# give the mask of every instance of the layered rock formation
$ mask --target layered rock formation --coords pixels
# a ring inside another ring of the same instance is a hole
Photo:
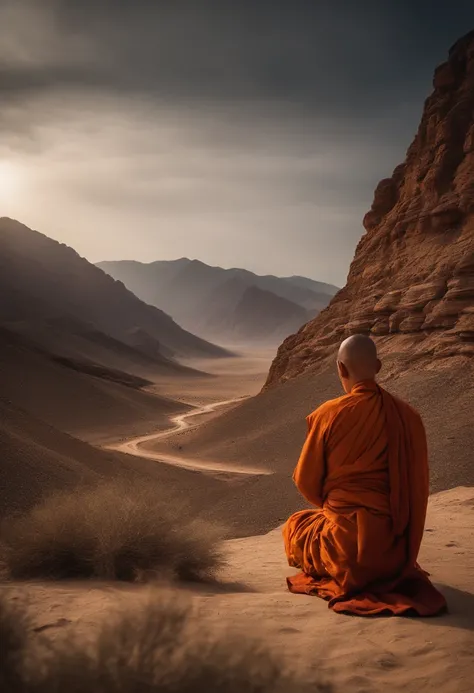
[[[448,61],[435,70],[434,91],[427,100],[417,134],[407,153],[406,161],[395,169],[391,177],[381,181],[376,189],[372,206],[363,221],[366,233],[358,244],[346,285],[320,315],[283,343],[271,368],[267,385],[325,366],[329,357],[333,358],[336,347],[344,337],[360,332],[372,335],[379,344],[381,352],[408,355],[418,360],[446,358],[455,355],[474,356],[474,31],[458,41],[450,51]]]

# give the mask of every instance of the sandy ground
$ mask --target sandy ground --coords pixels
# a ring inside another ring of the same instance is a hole
[[[474,593],[474,488],[458,488],[431,497],[421,562],[448,599],[449,614],[434,619],[416,619],[391,617],[365,618],[342,616],[329,611],[326,603],[316,598],[290,594],[285,588],[285,577],[295,571],[286,567],[279,528],[263,536],[226,542],[229,563],[220,577],[229,584],[226,590],[196,589],[188,592],[204,618],[220,626],[224,623],[244,636],[249,633],[263,637],[284,658],[305,675],[317,673],[335,685],[335,692],[354,693],[409,692],[471,693],[474,673]],[[14,586],[13,593],[26,595],[33,611],[35,628],[55,638],[76,629],[86,637],[117,604],[135,605],[150,592],[148,587],[117,587],[111,584],[82,584],[48,585],[41,584]]]
[[[233,399],[256,395],[261,389],[267,376],[270,365],[276,353],[276,349],[257,349],[245,351],[240,350],[233,358],[194,360],[184,363],[188,366],[211,375],[213,377],[198,377],[186,378],[182,377],[164,378],[159,378],[154,389],[161,396],[188,403],[196,406],[209,404],[217,401]]]
[[[168,436],[168,431],[175,433],[191,427],[184,424],[188,416],[192,418],[192,428],[200,425],[233,408],[245,398],[256,395],[262,388],[274,353],[269,350],[256,350],[245,352],[230,358],[220,359],[192,360],[187,364],[199,370],[207,370],[206,374],[202,377],[175,376],[171,378],[163,377],[156,379],[154,385],[146,389],[145,395],[156,396],[163,401],[171,401],[175,407],[175,412],[169,410],[157,411],[155,420],[143,419],[140,423],[111,427],[105,433],[102,428],[92,429],[82,433],[81,437],[95,445],[104,446],[130,453],[136,450],[136,445],[140,444],[144,450],[150,446],[141,445],[149,440],[156,441]],[[160,459],[164,461],[164,456],[148,455],[149,459]],[[168,455],[170,461],[178,455]]]
[[[182,455],[175,455],[154,451],[153,446],[158,441],[163,440],[177,432],[199,426],[200,422],[224,409],[228,409],[242,401],[242,397],[234,399],[225,400],[209,404],[201,405],[190,411],[171,417],[169,429],[107,445],[105,448],[118,452],[159,462],[185,469],[220,473],[241,474],[249,476],[270,474],[270,472],[261,468],[202,460],[187,459]]]

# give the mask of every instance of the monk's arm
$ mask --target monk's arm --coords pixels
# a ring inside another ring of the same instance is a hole
[[[323,501],[322,493],[326,469],[325,461],[324,438],[325,427],[322,415],[316,412],[308,419],[308,432],[300,457],[293,475],[294,482],[299,491],[309,502],[318,507],[322,507]]]

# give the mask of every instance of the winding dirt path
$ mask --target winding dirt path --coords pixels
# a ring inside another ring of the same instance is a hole
[[[170,420],[174,425],[168,429],[151,434],[127,440],[112,445],[104,446],[108,449],[135,456],[195,471],[234,474],[251,476],[258,475],[269,475],[270,471],[251,467],[243,467],[211,461],[198,460],[151,450],[145,447],[147,443],[166,438],[174,433],[198,426],[200,424],[192,424],[189,420],[213,412],[222,407],[243,401],[247,397],[238,397],[200,406],[188,412],[174,416]]]

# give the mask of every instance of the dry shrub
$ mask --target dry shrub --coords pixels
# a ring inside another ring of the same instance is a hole
[[[75,578],[138,581],[157,576],[180,580],[207,580],[213,578],[222,561],[220,538],[215,529],[186,515],[186,510],[170,503],[166,504],[156,498],[156,489],[143,483],[131,483],[123,480],[111,483],[101,483],[97,487],[57,493],[47,498],[22,516],[10,518],[2,524],[0,560],[5,564],[9,579],[71,579]]]
[[[140,607],[120,613],[103,627],[89,650],[78,642],[65,641],[51,651],[46,673],[37,683],[37,693],[184,693],[302,693],[306,690],[315,693],[330,690],[316,684],[306,687],[285,673],[280,663],[258,642],[229,636],[222,628],[211,627],[195,615],[187,602],[171,598],[167,601],[150,600]]]
[[[156,594],[130,608],[118,611],[98,631],[95,636],[85,641],[68,631],[51,641],[42,634],[37,634],[28,642],[28,621],[23,610],[12,606],[4,599],[0,600],[0,691],[6,693],[127,693],[330,693],[331,687],[312,681],[303,682],[284,668],[280,661],[256,640],[232,636],[221,626],[204,621],[183,596]]]

